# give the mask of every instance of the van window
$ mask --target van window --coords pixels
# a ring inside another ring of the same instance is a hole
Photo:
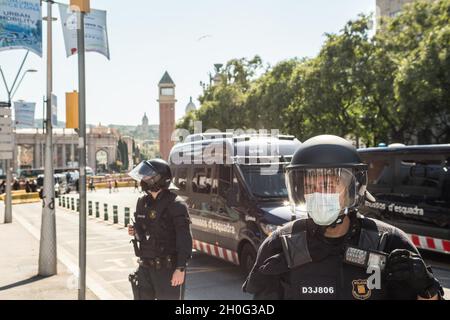
[[[192,183],[192,191],[196,193],[207,194],[211,193],[212,183],[212,168],[208,168],[202,167],[200,168],[195,168],[194,171]]]
[[[219,177],[219,182],[218,191],[219,195],[225,198],[227,197],[231,186],[231,166],[220,165],[219,167],[218,165]]]
[[[218,177],[218,170],[217,168],[214,172],[212,180],[212,193],[216,195],[218,192],[218,184],[219,186]]]
[[[421,196],[423,195],[428,196],[440,197],[442,193],[442,184],[445,173],[445,165],[443,161],[438,159],[431,159],[427,160],[417,159],[399,158],[397,161],[397,166],[398,170],[397,172],[396,187],[399,192]]]
[[[176,186],[176,187],[180,189],[180,191],[186,191],[187,178],[188,170],[187,168],[177,168],[176,173],[176,177],[174,183]]]
[[[369,169],[368,174],[368,185],[386,186],[387,187],[392,185],[394,175],[394,171],[390,163],[390,161],[381,159],[375,159],[368,162]]]
[[[240,166],[245,180],[253,194],[257,197],[266,198],[287,198],[288,196],[283,169],[282,167],[278,167],[274,171],[270,166],[254,165]]]

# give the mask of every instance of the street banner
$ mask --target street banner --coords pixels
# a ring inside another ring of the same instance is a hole
[[[52,118],[51,116],[52,122],[52,126],[56,127],[58,125],[57,108],[57,96],[53,94],[52,95],[51,102]]]
[[[14,103],[15,115],[15,123],[16,127],[21,128],[30,128],[34,127],[35,113],[35,109],[36,103],[31,103],[20,101]]]
[[[110,59],[110,55],[107,28],[107,18],[106,11],[91,9],[91,12],[85,15],[85,48],[87,52],[96,52],[102,54],[108,59]],[[67,58],[77,53],[77,12],[72,12],[69,6],[64,4],[59,4],[60,14],[64,38]]]
[[[42,16],[40,0],[0,0],[0,51],[16,49],[25,49],[35,53],[41,57],[42,57]]]

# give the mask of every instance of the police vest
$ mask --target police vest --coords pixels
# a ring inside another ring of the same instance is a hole
[[[309,226],[313,222],[309,219],[302,219],[288,224],[280,229],[280,236],[283,248],[283,252],[287,262],[289,271],[284,273],[280,277],[284,299],[307,299],[311,300],[318,299],[322,300],[351,299],[363,300],[370,299],[388,299],[388,291],[385,283],[381,277],[381,289],[369,289],[368,280],[370,276],[365,268],[344,263],[344,253],[345,245],[350,243],[364,250],[383,251],[386,245],[387,233],[380,230],[374,220],[359,217],[354,219],[360,223],[358,228],[353,222],[347,238],[341,243],[335,245],[323,241],[311,234]]]
[[[138,200],[136,215],[136,232],[139,245],[137,255],[142,258],[151,258],[164,257],[170,255],[175,255],[176,251],[176,246],[175,229],[169,212],[170,206],[175,200],[178,195],[168,192],[159,199],[151,201],[148,195]]]

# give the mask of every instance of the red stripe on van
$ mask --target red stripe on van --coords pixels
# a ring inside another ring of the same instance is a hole
[[[416,247],[420,247],[420,241],[418,236],[416,235],[411,235],[411,238],[413,243]]]
[[[443,248],[445,252],[450,252],[450,241],[444,240],[442,240],[442,242]]]
[[[235,262],[235,263],[239,265],[239,261],[237,253],[233,251],[233,255]]]
[[[218,257],[220,257],[219,252],[218,246],[214,245],[215,256]]]
[[[201,247],[201,251],[205,252],[206,254],[207,250],[206,247],[206,243],[202,242],[200,242]]]
[[[433,238],[431,238],[427,237],[426,239],[428,248],[432,249],[436,249],[436,246]]]

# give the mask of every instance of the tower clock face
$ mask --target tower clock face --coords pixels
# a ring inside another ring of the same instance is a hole
[[[164,96],[173,96],[174,94],[174,88],[161,88],[161,95]]]

